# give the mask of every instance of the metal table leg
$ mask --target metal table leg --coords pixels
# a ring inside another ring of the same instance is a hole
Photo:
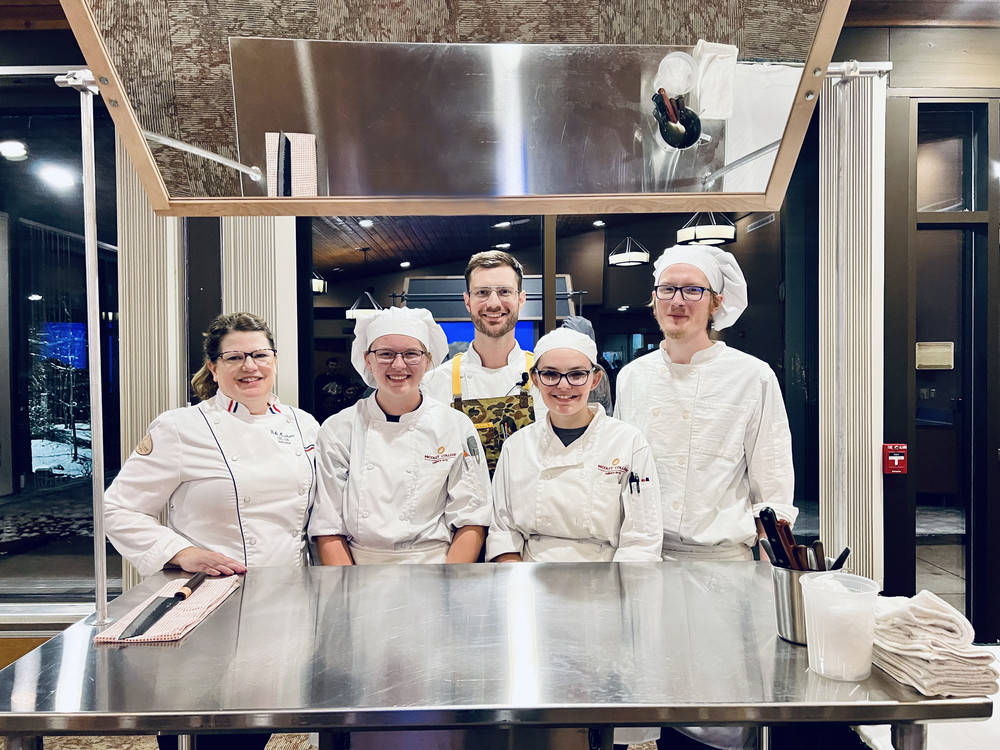
[[[895,750],[926,750],[926,725],[917,723],[907,723],[903,724],[891,724],[891,741],[892,745]]]

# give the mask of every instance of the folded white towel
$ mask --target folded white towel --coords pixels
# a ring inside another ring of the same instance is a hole
[[[923,590],[913,597],[879,597],[876,601],[876,634],[889,628],[898,631],[901,637],[930,638],[957,646],[966,646],[971,644],[974,638],[974,630],[968,620],[952,606],[930,591]]]
[[[934,662],[914,657],[904,657],[885,650],[877,645],[873,648],[873,663],[899,681],[912,686],[924,695],[931,696],[973,697],[991,695],[998,691],[997,679],[998,673],[995,667],[991,664],[970,665],[957,662],[942,661]]]
[[[692,106],[702,119],[729,119],[733,113],[733,91],[738,52],[737,46],[699,40],[694,49],[693,55],[698,65],[698,81],[696,103]]]
[[[910,656],[926,659],[930,661],[957,661],[970,664],[991,664],[994,656],[989,652],[972,646],[960,646],[933,638],[909,637],[889,628],[882,628],[875,631],[874,643],[885,650],[905,657]]]

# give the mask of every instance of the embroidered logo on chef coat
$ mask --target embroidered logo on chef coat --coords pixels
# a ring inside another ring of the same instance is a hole
[[[135,452],[140,455],[146,456],[152,453],[153,447],[153,442],[150,434],[147,433],[139,442],[135,448]]]
[[[445,453],[445,446],[439,446],[436,455],[426,454],[423,458],[433,464],[451,460],[457,457],[458,453],[455,452],[451,453]]]
[[[293,443],[293,439],[296,437],[294,433],[285,433],[272,429],[270,431],[279,444],[284,445],[290,445]]]
[[[606,475],[619,476],[629,472],[629,467],[620,465],[620,458],[616,458],[611,463],[611,465],[598,464],[597,467],[599,471]]]

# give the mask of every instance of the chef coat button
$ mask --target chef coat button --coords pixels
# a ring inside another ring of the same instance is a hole
[[[246,496],[243,498],[243,502],[245,503],[249,503],[251,499],[251,497],[250,496]]]
[[[233,461],[235,462],[239,460],[239,456],[237,455],[235,455],[231,457],[231,461]]]
[[[215,417],[213,420],[214,424],[220,424],[220,420],[221,421],[219,417]]]
[[[295,453],[296,456],[300,456],[302,455],[302,451],[300,450],[296,450]]]
[[[401,543],[400,547],[403,549],[409,549],[411,545],[407,542],[403,542],[405,543]]]
[[[247,542],[250,545],[255,545],[257,541],[255,537],[248,537]]]
[[[696,367],[692,367],[690,370],[690,374],[696,374],[698,373],[698,369]]]
[[[298,491],[298,493],[300,496],[305,494],[306,490],[303,488],[299,488]]]
[[[366,469],[370,470],[373,469],[373,463],[369,463],[366,465]]]
[[[405,514],[401,514],[398,516],[399,520],[404,521],[406,520],[406,516]]]
[[[368,518],[370,514],[368,511],[365,511],[361,514],[363,518]]]
[[[660,414],[660,409],[658,408],[654,408],[652,412],[653,416],[659,416]]]
[[[412,473],[413,471],[413,467],[411,466],[407,466],[405,470],[408,473]]]
[[[678,458],[678,464],[682,466],[686,464],[686,458],[682,456]]]
[[[677,511],[680,510],[680,504],[676,502],[674,502],[672,508],[673,506],[673,510]]]
[[[665,366],[664,366],[660,368],[660,370],[661,374],[665,374],[668,372],[668,368]]]
[[[289,415],[285,417],[286,421],[286,422],[291,423],[293,420],[291,415]]]
[[[686,420],[689,419],[689,413],[686,411],[685,410],[682,414],[682,419]]]
[[[408,430],[411,431],[413,431],[415,428],[415,426],[411,424],[411,425],[408,426]]]

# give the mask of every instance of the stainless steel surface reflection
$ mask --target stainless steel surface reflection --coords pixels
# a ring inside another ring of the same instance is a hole
[[[93,646],[95,627],[82,621],[0,673],[0,733],[148,732],[158,730],[373,728],[541,725],[776,723],[794,721],[901,722],[990,716],[989,699],[928,700],[876,670],[870,679],[858,684],[829,681],[808,672],[806,650],[776,637],[770,570],[766,564],[681,562],[677,563],[368,566],[347,568],[269,568],[250,570],[241,589],[180,643],[164,645]],[[116,618],[163,583],[161,573],[112,603],[109,613]]]
[[[634,45],[395,43],[235,38],[230,41],[240,160],[247,164],[266,165],[265,132],[307,133],[315,136],[319,196],[496,197],[638,193],[765,192],[774,162],[774,152],[753,161],[736,188],[727,180],[705,185],[704,178],[763,146],[781,141],[801,73],[800,67],[741,65],[732,85],[731,120],[702,118],[703,140],[681,151],[666,145],[653,114],[658,65],[667,54],[690,47]],[[243,179],[246,196],[260,195],[264,184]],[[699,111],[696,91],[686,92],[688,105]],[[780,67],[792,74],[779,81],[774,74]]]

